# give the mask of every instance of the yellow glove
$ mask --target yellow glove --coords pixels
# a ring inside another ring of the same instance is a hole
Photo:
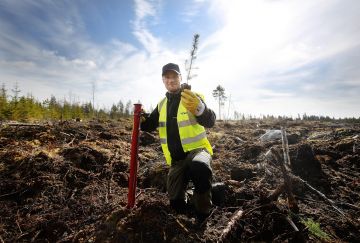
[[[203,112],[205,108],[205,106],[198,96],[194,93],[191,91],[185,88],[183,92],[181,92],[181,101],[184,107],[193,114],[197,116],[201,115]]]

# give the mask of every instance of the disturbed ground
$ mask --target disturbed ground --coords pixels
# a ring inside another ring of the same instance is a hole
[[[169,206],[166,193],[166,178],[167,170],[156,133],[141,133],[139,153],[138,189],[136,197],[136,207],[130,210],[126,208],[132,122],[129,118],[116,121],[104,121],[45,123],[30,126],[2,124],[0,132],[0,242],[184,242],[295,241],[327,241],[360,242],[360,124],[353,124],[314,122],[287,122],[286,127],[291,162],[288,171],[292,186],[291,193],[282,193],[273,197],[284,182],[279,164],[269,161],[265,155],[271,147],[282,151],[281,139],[263,136],[268,130],[280,129],[280,122],[251,121],[224,123],[219,121],[214,128],[208,129],[209,139],[214,148],[213,165],[215,183],[224,182],[220,192],[214,193],[214,208],[210,216],[203,222],[198,221],[191,207],[185,214],[176,214]],[[290,194],[294,195],[299,211],[290,210],[287,198]],[[327,201],[303,183],[304,181],[325,195],[331,202]]]

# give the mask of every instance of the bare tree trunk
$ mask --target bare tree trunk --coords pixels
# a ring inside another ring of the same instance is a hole
[[[92,85],[92,116],[94,119],[94,114],[95,108],[94,104],[95,92],[95,82],[93,82]]]
[[[219,121],[221,119],[220,106],[221,102],[220,99],[221,99],[219,95]]]

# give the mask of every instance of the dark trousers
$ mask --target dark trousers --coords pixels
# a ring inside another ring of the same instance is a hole
[[[190,152],[184,160],[172,161],[171,167],[170,167],[167,179],[167,189],[169,196],[170,202],[180,203],[185,203],[185,195],[187,186],[190,180],[192,181],[195,187],[193,198],[192,198],[196,211],[203,214],[208,214],[210,211],[212,206],[211,195],[212,173],[211,164],[212,160],[211,156],[206,149],[195,149]]]

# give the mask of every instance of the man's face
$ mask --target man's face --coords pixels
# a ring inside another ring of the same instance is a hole
[[[169,92],[173,93],[179,90],[180,88],[181,75],[180,75],[173,71],[169,70],[170,71],[166,71],[162,77],[163,78],[163,82],[166,88]]]

